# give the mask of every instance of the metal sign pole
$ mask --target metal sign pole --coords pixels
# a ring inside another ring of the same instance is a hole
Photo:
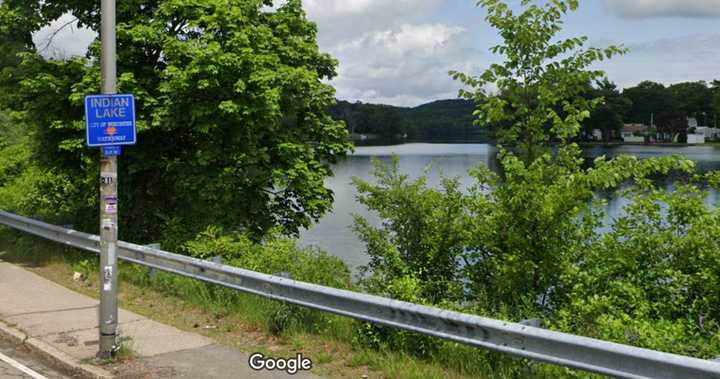
[[[104,359],[112,356],[118,347],[117,335],[118,319],[117,288],[117,247],[118,231],[117,156],[105,156],[101,151],[100,218],[100,284],[101,288],[99,312],[99,347],[98,358]],[[102,78],[102,94],[115,94],[117,70],[116,63],[116,0],[101,0],[101,37],[102,51],[101,56]]]

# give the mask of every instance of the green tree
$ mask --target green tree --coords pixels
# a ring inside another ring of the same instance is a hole
[[[412,108],[398,107],[386,105],[355,103],[340,101],[329,110],[334,118],[345,121],[350,131],[357,134],[377,134],[392,142],[399,136],[413,140],[432,141],[476,141],[485,142],[490,140],[490,131],[485,129],[473,128],[473,118],[474,102],[462,99],[439,100]]]
[[[720,80],[714,80],[711,85],[712,95],[713,93],[712,109],[713,117],[713,121],[710,126],[718,127],[720,123],[718,119],[720,116]]]
[[[623,48],[612,46],[604,49],[583,47],[588,38],[584,37],[557,40],[557,35],[563,24],[562,18],[567,12],[576,10],[579,2],[575,0],[549,2],[543,6],[533,4],[528,0],[520,1],[524,8],[517,16],[508,5],[498,0],[482,0],[477,3],[488,10],[486,21],[500,32],[503,43],[490,49],[493,53],[502,55],[504,62],[495,64],[477,77],[453,71],[452,76],[475,91],[461,91],[462,96],[480,103],[476,122],[483,126],[500,124],[505,126],[497,132],[500,143],[518,143],[524,163],[531,163],[542,154],[553,140],[565,141],[579,132],[582,121],[590,116],[590,111],[600,104],[600,99],[587,100],[580,96],[587,84],[603,76],[603,72],[587,69],[592,63],[624,52]],[[504,96],[488,95],[487,86],[495,86]]]
[[[126,149],[121,160],[121,233],[127,238],[144,242],[161,236],[168,247],[175,246],[213,223],[259,236],[278,226],[289,235],[317,219],[332,206],[333,194],[322,183],[332,173],[329,167],[351,148],[344,125],[330,118],[325,109],[334,102],[334,89],[321,81],[335,76],[336,61],[317,48],[317,25],[308,21],[299,0],[291,0],[272,10],[268,0],[216,0],[199,2],[192,0],[141,0],[118,3],[119,91],[136,94],[140,144]],[[23,115],[23,119],[36,134],[33,155],[45,168],[58,170],[72,186],[76,195],[68,197],[71,221],[91,229],[95,227],[97,151],[84,147],[82,102],[84,95],[97,93],[100,85],[99,46],[97,42],[90,47],[87,57],[60,61],[47,60],[36,53],[26,53],[17,68],[23,74],[17,83],[5,83],[3,90],[14,94],[6,104]],[[90,0],[50,1],[5,1],[0,8],[0,17],[11,20],[8,30],[21,29],[24,37],[67,12],[78,18],[80,24],[99,30],[99,2]]]
[[[583,123],[583,128],[586,135],[591,135],[594,129],[602,130],[603,140],[607,142],[613,139],[619,139],[624,124],[623,117],[632,107],[632,101],[626,97],[622,96],[616,85],[605,78],[603,80],[596,82],[596,86],[589,89],[586,96],[591,99],[601,98],[605,101],[593,111],[590,118]]]
[[[685,112],[690,117],[695,117],[703,126],[707,116],[711,111],[713,95],[711,90],[703,80],[698,82],[685,82],[674,84],[668,87],[668,91],[677,102],[677,111]]]
[[[623,51],[619,48],[581,50],[584,37],[548,44],[560,30],[563,13],[576,9],[577,1],[552,1],[541,7],[523,0],[523,12],[516,16],[507,5],[498,1],[480,1],[489,10],[488,21],[499,30],[504,42],[493,50],[503,54],[506,60],[477,77],[456,73],[452,75],[476,89],[473,93],[464,90],[464,96],[481,100],[476,115],[481,122],[495,122],[506,128],[500,140],[516,146],[512,149],[499,148],[500,174],[494,174],[482,163],[470,173],[477,181],[467,194],[457,190],[457,181],[445,180],[441,189],[428,188],[423,178],[412,182],[398,172],[397,166],[376,170],[377,183],[357,181],[361,201],[382,218],[382,225],[376,228],[363,219],[357,219],[356,226],[371,258],[371,271],[365,282],[368,290],[407,300],[418,301],[513,320],[538,317],[552,321],[572,301],[573,281],[577,274],[573,268],[591,258],[586,251],[597,246],[603,217],[601,193],[614,193],[622,184],[634,184],[628,191],[639,191],[653,187],[652,177],[668,175],[671,170],[693,171],[693,162],[677,157],[640,160],[625,155],[611,160],[601,157],[588,165],[571,139],[579,132],[580,124],[603,99],[584,97],[590,79],[602,77],[602,72],[585,70],[594,61]],[[557,322],[558,328],[568,331],[580,330],[579,326]],[[486,93],[485,86],[491,82],[502,90],[498,93]],[[394,338],[392,333],[374,331],[379,335]],[[535,95],[532,101],[524,96],[525,91]],[[560,63],[547,56],[556,57],[563,51]],[[558,142],[554,151],[547,145],[552,141]],[[373,334],[362,328],[364,335]]]
[[[408,176],[399,173],[398,161],[396,157],[392,165],[386,166],[380,161],[375,162],[374,172],[378,183],[370,183],[354,177],[354,182],[360,193],[358,200],[369,208],[377,212],[380,217],[388,221],[384,229],[377,229],[361,216],[355,216],[355,229],[367,246],[370,262],[365,271],[372,276],[365,283],[368,289],[405,300],[435,304],[462,300],[461,292],[462,269],[457,263],[468,243],[469,218],[465,217],[467,210],[466,198],[460,190],[457,180],[445,179],[441,191],[428,188],[425,176],[411,181]],[[389,283],[397,283],[404,291],[398,291]]]
[[[649,81],[643,81],[635,87],[627,88],[623,91],[623,96],[631,100],[633,106],[625,116],[625,121],[631,123],[640,123],[650,125],[652,115],[656,116],[663,111],[672,111],[678,109],[678,103],[671,92],[662,84]]]
[[[451,74],[477,90],[473,93],[463,90],[463,95],[479,100],[477,114],[479,122],[502,123],[507,127],[499,132],[500,141],[518,146],[519,154],[500,148],[499,158],[502,174],[499,178],[482,165],[472,174],[478,182],[469,199],[459,195],[454,181],[446,181],[441,191],[427,189],[423,181],[411,182],[394,170],[378,172],[378,184],[359,182],[360,200],[386,220],[382,228],[377,229],[360,219],[357,223],[361,236],[368,246],[374,278],[385,284],[397,282],[418,284],[399,287],[412,292],[406,294],[439,304],[443,299],[460,299],[490,312],[505,312],[508,317],[524,317],[549,308],[548,292],[558,281],[564,266],[589,230],[584,217],[595,190],[611,188],[633,175],[634,160],[624,160],[615,166],[602,162],[602,167],[593,171],[583,172],[580,150],[568,140],[579,132],[580,124],[601,101],[581,97],[589,80],[602,76],[601,72],[584,70],[595,60],[623,52],[620,48],[581,50],[585,38],[574,38],[550,43],[560,30],[562,14],[578,7],[576,2],[551,2],[541,7],[524,0],[524,11],[517,16],[504,4],[498,1],[480,1],[488,10],[488,21],[499,30],[505,43],[492,49],[506,57],[504,64],[495,64],[477,78],[456,72]],[[494,95],[486,93],[485,85],[494,83],[502,92]],[[550,150],[549,142],[559,140],[562,144],[554,155]],[[452,282],[465,284],[460,287],[447,285]],[[379,284],[370,290],[386,288]]]
[[[0,14],[0,71],[3,71],[16,65],[19,61],[17,53],[22,51],[31,49],[33,45],[31,34],[28,33],[30,25],[24,22],[27,15],[21,13],[19,9],[15,9],[11,8],[12,1],[5,1],[4,4],[0,4],[2,11]]]
[[[477,299],[487,296],[496,299],[492,306],[496,310],[508,305],[512,314],[521,315],[549,305],[549,289],[553,287],[571,254],[588,231],[582,216],[595,190],[617,186],[617,178],[599,178],[592,172],[583,172],[580,150],[568,141],[578,134],[582,123],[603,102],[602,98],[583,98],[587,84],[603,77],[603,72],[589,69],[593,62],[624,53],[623,48],[613,46],[606,48],[583,48],[587,37],[557,39],[566,13],[578,9],[578,1],[551,1],[541,6],[522,0],[523,10],[517,15],[502,1],[489,0],[478,2],[488,10],[487,21],[499,31],[504,43],[490,49],[505,59],[476,77],[456,72],[451,74],[475,91],[460,91],[463,96],[479,101],[477,114],[479,124],[501,124],[504,128],[498,131],[499,143],[517,144],[516,153],[500,149],[499,158],[503,175],[502,179],[492,179],[485,175],[479,177],[479,185],[490,188],[487,194],[480,195],[482,207],[476,210],[478,226],[474,234],[477,238],[470,250],[473,254],[467,261],[476,263],[468,267]],[[489,94],[486,89],[491,84],[499,89],[499,94]],[[560,142],[556,154],[550,151],[550,142]]]

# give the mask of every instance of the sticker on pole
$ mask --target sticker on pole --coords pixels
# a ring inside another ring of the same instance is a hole
[[[114,156],[120,156],[122,151],[122,147],[119,145],[113,145],[109,146],[103,146],[102,149],[103,156],[107,157]]]
[[[136,143],[135,113],[134,96],[129,94],[124,94],[120,95],[92,95],[85,98],[87,145],[91,147],[96,147],[118,145],[132,145]]]

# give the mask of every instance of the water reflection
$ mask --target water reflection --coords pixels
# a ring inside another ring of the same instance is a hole
[[[377,158],[387,163],[391,162],[393,154],[399,156],[399,169],[411,178],[416,178],[424,174],[427,166],[431,166],[428,176],[429,185],[436,187],[440,184],[442,177],[458,177],[464,190],[475,183],[466,173],[481,162],[497,173],[498,165],[496,160],[497,148],[487,144],[408,144],[394,146],[376,146],[358,147],[353,155],[334,167],[335,176],[327,180],[326,185],[335,192],[336,198],[333,211],[328,214],[312,228],[301,233],[300,242],[304,245],[315,245],[341,258],[353,268],[366,264],[368,259],[364,252],[364,246],[352,230],[353,214],[362,215],[378,226],[379,219],[356,201],[357,192],[352,184],[352,178],[357,177],[367,180],[372,179],[372,158]],[[697,162],[699,170],[703,172],[720,169],[720,147],[709,146],[666,147],[662,146],[595,146],[584,149],[586,158],[591,159],[604,155],[610,158],[623,154],[634,155],[641,159],[651,157],[676,154],[684,156]],[[608,198],[605,223],[609,223],[621,214],[623,208],[630,202],[623,198]],[[711,192],[707,202],[717,203],[719,195],[715,192]],[[672,185],[669,180],[666,185]]]

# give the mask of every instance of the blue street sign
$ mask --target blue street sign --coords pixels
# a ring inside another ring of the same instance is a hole
[[[85,98],[87,145],[93,147],[117,145],[131,145],[136,143],[135,114],[134,95],[92,95]]]
[[[122,150],[121,146],[117,145],[112,145],[114,146],[103,146],[102,149],[102,154],[105,156],[120,156]]]

